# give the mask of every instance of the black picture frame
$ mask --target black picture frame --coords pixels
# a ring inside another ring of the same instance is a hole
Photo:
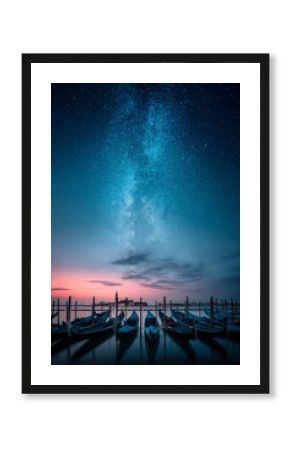
[[[22,393],[43,393],[52,394],[57,393],[102,394],[232,394],[269,393],[269,54],[22,54],[22,61]],[[260,381],[260,385],[129,385],[31,385],[31,378],[31,67],[32,63],[145,63],[204,63],[208,64],[223,63],[260,63],[260,233]]]

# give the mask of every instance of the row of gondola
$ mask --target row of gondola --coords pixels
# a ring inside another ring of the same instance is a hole
[[[69,336],[78,339],[82,339],[100,336],[105,334],[113,330],[120,339],[127,337],[135,333],[139,327],[139,316],[134,310],[126,321],[123,311],[114,318],[111,317],[111,310],[100,313],[95,313],[86,317],[76,319],[69,324],[63,322],[61,326],[52,326],[52,338],[65,338]],[[240,330],[239,317],[217,317],[212,314],[201,317],[196,315],[189,311],[185,312],[172,310],[170,317],[162,311],[158,311],[161,323],[161,327],[167,332],[174,335],[189,336],[198,334],[209,335],[218,335],[227,332],[228,334],[239,335]],[[144,331],[145,337],[149,343],[153,343],[158,340],[160,333],[160,326],[157,317],[149,310],[145,316],[144,325]]]

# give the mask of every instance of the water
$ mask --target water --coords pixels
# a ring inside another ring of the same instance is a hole
[[[143,311],[141,325],[135,334],[126,338],[118,339],[113,331],[93,339],[85,339],[80,341],[66,340],[60,339],[52,342],[52,364],[61,365],[73,364],[82,365],[103,365],[124,364],[128,365],[133,364],[186,365],[190,364],[205,365],[222,365],[226,364],[231,365],[240,363],[240,345],[239,340],[231,338],[225,334],[221,336],[189,337],[181,336],[170,334],[161,328],[159,341],[152,345],[147,342],[144,335],[144,319],[147,312]],[[88,314],[86,311],[77,315],[80,317]],[[128,316],[132,313],[128,310]]]

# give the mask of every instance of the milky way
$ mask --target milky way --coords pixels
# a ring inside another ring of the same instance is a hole
[[[107,288],[106,294],[117,286],[125,296],[131,285],[131,295],[159,299],[164,293],[174,299],[183,299],[186,295],[201,300],[210,296],[239,298],[240,194],[240,145],[239,140],[240,128],[240,92],[238,84],[52,84],[52,273],[81,273],[84,289]]]

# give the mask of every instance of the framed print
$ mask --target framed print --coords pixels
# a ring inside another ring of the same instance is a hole
[[[269,54],[23,54],[22,59],[23,197],[23,300],[22,393],[269,393]]]

